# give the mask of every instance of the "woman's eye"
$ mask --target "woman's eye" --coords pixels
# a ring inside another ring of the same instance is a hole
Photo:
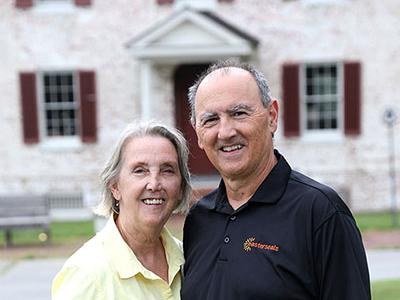
[[[168,168],[161,170],[165,173],[170,174],[174,174],[175,172],[176,171],[172,168]]]
[[[134,168],[133,170],[132,168],[132,173],[137,174],[141,174],[145,173],[146,170],[142,168]]]

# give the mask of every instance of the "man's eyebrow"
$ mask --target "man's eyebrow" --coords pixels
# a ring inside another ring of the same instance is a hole
[[[240,104],[236,105],[232,107],[227,110],[229,114],[230,113],[237,112],[239,110],[245,110],[251,112],[253,112],[255,109],[253,107],[246,104]]]

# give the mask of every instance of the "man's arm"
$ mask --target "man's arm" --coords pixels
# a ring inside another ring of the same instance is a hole
[[[320,225],[314,232],[313,252],[315,271],[319,286],[320,299],[326,300],[330,299],[351,300],[355,299],[362,300],[367,300],[371,299],[369,274],[366,256],[362,241],[361,235],[357,227],[353,217],[343,212],[336,211]]]

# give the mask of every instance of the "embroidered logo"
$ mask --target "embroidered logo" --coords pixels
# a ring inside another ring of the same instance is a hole
[[[256,248],[268,250],[278,252],[279,250],[279,246],[275,245],[264,244],[262,243],[256,242],[254,237],[249,237],[251,238],[246,239],[244,243],[243,249],[247,252],[251,251],[252,248]]]

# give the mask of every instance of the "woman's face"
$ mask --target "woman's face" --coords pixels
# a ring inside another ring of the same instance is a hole
[[[122,155],[122,166],[116,182],[112,185],[111,190],[116,200],[118,200],[120,213],[118,218],[122,220],[129,220],[130,223],[143,228],[143,226],[162,227],[166,222],[177,205],[182,196],[182,191],[181,186],[182,180],[179,168],[177,153],[174,146],[168,139],[158,136],[145,136],[134,138],[127,143]]]

